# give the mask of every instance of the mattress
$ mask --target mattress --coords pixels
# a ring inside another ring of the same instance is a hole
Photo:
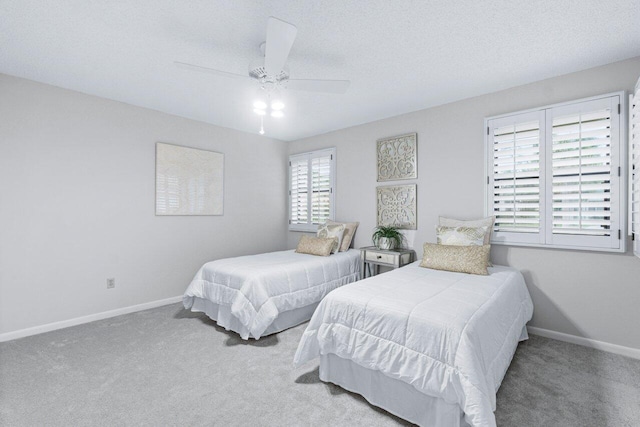
[[[357,280],[359,273],[359,251],[354,249],[324,257],[297,253],[292,250],[222,259],[206,263],[198,271],[183,295],[183,303],[186,309],[205,312],[215,321],[220,313],[225,319],[220,323],[223,327],[236,331],[244,339],[252,338],[259,339],[263,334],[281,330],[288,325],[279,324],[277,328],[269,328],[282,313],[295,313],[289,318],[298,323],[308,320],[315,305],[331,291],[339,287]],[[306,317],[301,319],[300,315],[306,313]]]
[[[420,393],[443,400],[447,405],[456,404],[464,414],[466,422],[473,426],[495,426],[495,396],[508,367],[525,325],[532,318],[533,306],[521,273],[509,267],[496,266],[489,268],[489,276],[482,276],[433,270],[419,267],[419,261],[405,267],[367,279],[332,292],[319,305],[302,337],[294,359],[295,364],[300,365],[319,356],[331,354],[410,385]]]

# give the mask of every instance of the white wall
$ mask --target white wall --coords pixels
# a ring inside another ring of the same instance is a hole
[[[408,114],[358,126],[290,143],[289,152],[294,153],[332,146],[337,147],[337,220],[362,222],[355,238],[355,247],[371,245],[370,236],[376,220],[376,139],[411,132],[418,132],[418,227],[414,245],[420,258],[422,242],[435,242],[435,226],[439,215],[470,219],[483,216],[484,184],[483,121],[485,117],[621,90],[631,91],[640,74],[640,57],[633,59]],[[535,312],[531,326],[633,348],[640,349],[640,260],[630,255],[511,247],[493,245],[492,258],[495,263],[514,266],[523,272],[535,305]],[[289,232],[288,247],[295,247],[300,233]]]
[[[206,261],[222,257],[284,249],[286,245],[286,143],[219,127],[0,74],[0,334],[181,295],[198,268]],[[222,152],[225,156],[224,216],[176,217],[155,217],[155,145],[158,141]],[[116,289],[106,289],[107,277],[116,277]]]

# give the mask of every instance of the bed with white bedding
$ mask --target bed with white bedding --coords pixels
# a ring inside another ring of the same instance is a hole
[[[309,320],[319,301],[332,290],[357,280],[359,275],[359,250],[351,249],[328,256],[319,256],[297,253],[291,250],[216,260],[205,264],[197,273],[183,295],[184,308],[205,313],[222,327],[236,332],[244,339],[253,338],[258,339],[262,336],[278,332]]]
[[[509,365],[519,341],[527,338],[526,323],[531,319],[533,306],[521,272],[508,267],[496,266],[488,268],[489,276],[483,276],[435,270],[419,267],[420,260],[405,267],[335,290],[321,302],[304,333],[293,361],[297,366],[320,356],[320,378],[362,395],[370,402],[412,422],[428,426],[455,427],[468,424],[474,426],[495,426],[494,414],[497,391]]]

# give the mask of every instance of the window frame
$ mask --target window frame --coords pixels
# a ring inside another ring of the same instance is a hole
[[[629,134],[628,143],[628,166],[629,170],[628,189],[628,233],[631,237],[631,241],[632,251],[636,257],[640,257],[640,152],[640,78],[635,87],[635,92],[629,95],[628,122],[628,130]]]
[[[319,224],[313,223],[311,217],[313,211],[311,198],[313,193],[311,176],[312,172],[312,163],[313,159],[330,156],[330,187],[329,192],[330,208],[329,219],[333,220],[335,216],[336,175],[336,161],[337,159],[335,147],[322,149],[289,155],[288,166],[288,231],[313,232],[317,231]],[[293,223],[292,216],[292,163],[302,160],[307,160],[307,183],[308,187],[307,200],[307,223]]]
[[[549,248],[624,253],[626,248],[627,221],[625,216],[627,212],[627,163],[626,125],[627,100],[624,91],[620,91],[556,104],[484,118],[484,163],[485,181],[484,210],[487,216],[494,216],[493,189],[494,142],[490,130],[517,117],[533,117],[537,114],[540,118],[539,135],[539,161],[540,223],[539,232],[524,236],[530,233],[494,232],[491,243],[501,245]],[[551,190],[553,175],[551,160],[553,152],[551,134],[553,123],[553,113],[595,101],[611,99],[611,142],[611,178],[612,191],[616,191],[618,201],[612,201],[612,214],[617,208],[618,213],[612,221],[611,236],[611,247],[590,246],[588,236],[582,235],[576,236],[556,235],[552,234],[553,196]],[[618,109],[614,111],[614,97],[617,97]],[[614,134],[618,134],[618,140],[614,142]],[[619,174],[615,174],[615,169],[619,169]]]

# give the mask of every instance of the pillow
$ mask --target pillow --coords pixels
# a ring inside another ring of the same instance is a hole
[[[489,259],[490,249],[490,245],[474,246],[437,245],[439,244],[424,243],[424,251],[423,258],[419,266],[433,269],[481,275],[488,275],[487,266]]]
[[[484,240],[487,233],[488,226],[478,227],[457,227],[437,226],[436,229],[437,239],[437,243],[443,245],[451,245],[466,246],[473,245],[480,246],[484,245]]]
[[[439,217],[439,225],[449,227],[473,227],[471,228],[487,226],[487,231],[484,238],[484,245],[490,244],[491,235],[495,219],[495,216],[491,216],[483,219],[466,221],[467,220],[459,220],[442,217]]]
[[[325,224],[319,226],[317,233],[317,237],[328,238],[334,237],[337,239],[334,245],[331,250],[331,253],[336,253],[339,251],[341,242],[342,242],[344,233],[345,233],[345,228],[344,224]]]
[[[296,248],[295,252],[299,253],[322,256],[328,256],[331,254],[331,250],[335,243],[336,239],[335,237],[331,238],[326,238],[314,237],[306,235],[302,235]]]
[[[359,222],[341,222],[329,220],[325,223],[330,225],[335,224],[342,224],[345,226],[345,230],[344,234],[340,248],[340,251],[348,251],[351,245],[354,236],[358,226],[359,226]]]

